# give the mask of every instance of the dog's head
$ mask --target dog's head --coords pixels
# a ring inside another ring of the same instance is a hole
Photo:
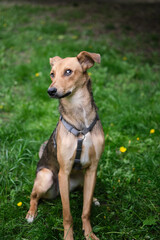
[[[68,57],[63,59],[57,56],[52,58],[50,58],[51,70],[50,75],[52,83],[48,89],[48,93],[50,97],[57,98],[63,98],[68,96],[72,94],[78,88],[83,86],[86,81],[88,80],[87,73],[87,69],[91,68],[94,64],[95,62],[100,63],[100,55],[95,53],[90,53],[85,51],[81,51],[77,56],[78,57]]]

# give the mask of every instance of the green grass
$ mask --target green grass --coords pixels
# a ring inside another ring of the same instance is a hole
[[[104,153],[100,161],[95,194],[101,203],[100,207],[92,206],[92,223],[95,233],[103,240],[133,240],[159,240],[159,219],[160,213],[159,202],[160,162],[159,164],[160,148],[159,136],[160,132],[160,80],[159,35],[155,32],[129,34],[135,26],[129,23],[121,23],[120,29],[116,31],[119,14],[116,9],[95,5],[89,8],[87,7],[92,5],[53,5],[49,6],[31,5],[16,5],[2,4],[0,12],[0,67],[1,71],[0,84],[0,239],[6,240],[59,239],[63,238],[62,209],[60,197],[52,201],[41,201],[38,210],[38,216],[33,224],[28,224],[24,219],[29,206],[29,198],[33,184],[38,156],[39,145],[49,137],[55,127],[59,117],[58,108],[58,102],[49,98],[46,92],[50,83],[49,74],[50,69],[49,58],[58,55],[62,57],[75,56],[82,50],[100,53],[102,58],[102,63],[90,70],[93,86],[93,92],[105,133],[106,143]],[[75,240],[83,239],[81,228],[82,191],[71,192],[71,207],[74,223]],[[119,149],[122,145],[128,149],[125,153],[120,153]],[[125,12],[125,17],[130,15],[123,6],[119,12]],[[23,203],[21,207],[16,206],[19,201]],[[155,133],[150,134],[150,129],[155,129]],[[149,45],[151,49],[149,54],[147,50]],[[85,9],[90,9],[88,13]]]

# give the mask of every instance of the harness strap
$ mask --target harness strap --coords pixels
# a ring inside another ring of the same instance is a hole
[[[80,158],[81,158],[82,147],[83,141],[84,139],[86,134],[92,130],[96,123],[99,118],[98,114],[96,114],[96,116],[92,123],[91,124],[88,128],[86,126],[83,130],[79,130],[77,129],[72,125],[65,120],[62,116],[60,116],[60,120],[61,120],[65,128],[75,136],[78,137],[81,133],[84,137],[84,138],[78,138],[77,141],[77,145],[76,156],[74,162],[73,168],[78,169],[76,170],[80,170],[81,168]]]
[[[81,134],[85,135],[92,130],[97,121],[98,119],[99,121],[99,117],[97,113],[96,116],[92,123],[91,124],[88,128],[86,126],[83,130],[79,130],[74,127],[74,126],[69,123],[61,116],[60,115],[60,119],[67,130],[73,134],[73,135],[78,136]]]
[[[76,156],[74,162],[73,168],[79,170],[81,169],[80,157],[81,157],[82,148],[83,140],[85,139],[78,139],[77,142]]]
[[[88,128],[84,128],[81,132],[83,132],[81,133],[85,135],[86,134],[92,130],[97,121],[98,119],[99,121],[99,117],[97,113],[96,116],[92,123],[91,124]]]
[[[60,115],[60,119],[67,130],[73,134],[73,135],[78,136],[80,133],[80,131],[75,128],[75,127],[70,124],[61,116]]]

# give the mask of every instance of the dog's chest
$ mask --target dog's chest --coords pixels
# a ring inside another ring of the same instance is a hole
[[[85,166],[90,164],[90,157],[89,157],[92,145],[93,145],[91,135],[90,133],[89,133],[85,135],[85,139],[83,140],[83,144],[81,156],[80,162],[81,162],[82,167],[86,167]]]

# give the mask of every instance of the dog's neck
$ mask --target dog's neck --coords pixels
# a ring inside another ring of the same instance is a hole
[[[68,97],[60,99],[60,103],[59,108],[60,113],[66,121],[73,125],[74,126],[78,129],[81,130],[86,127],[89,127],[90,125],[93,121],[96,115],[96,109],[97,109],[93,99],[91,87],[91,82],[89,79],[88,81],[83,87],[76,90],[74,94]]]

